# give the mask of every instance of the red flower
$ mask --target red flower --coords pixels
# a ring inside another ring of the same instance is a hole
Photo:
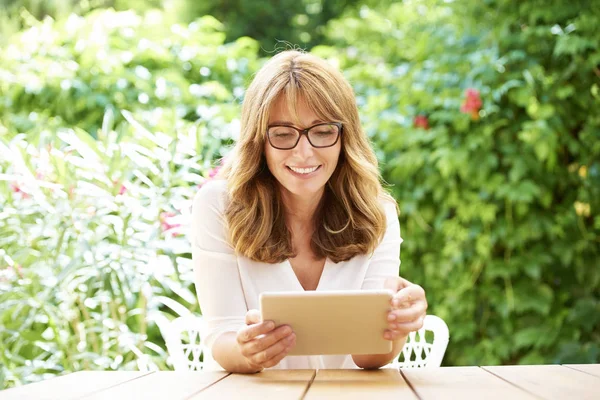
[[[421,128],[427,130],[429,129],[429,126],[427,117],[423,115],[419,115],[415,117],[413,122],[413,126],[417,128]]]
[[[470,114],[472,119],[475,120],[479,119],[479,112],[482,106],[482,102],[479,91],[475,89],[468,89],[464,92],[466,97],[461,106],[460,111],[466,114]]]

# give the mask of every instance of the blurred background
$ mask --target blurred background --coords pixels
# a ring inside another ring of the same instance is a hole
[[[269,56],[289,47],[307,49],[340,67],[354,87],[362,121],[380,159],[382,175],[399,204],[403,238],[401,275],[425,287],[431,311],[449,324],[450,342],[443,365],[478,365],[600,362],[600,28],[600,11],[595,0],[487,0],[335,1],[313,0],[171,0],[0,0],[0,389],[83,369],[113,370],[172,369],[158,325],[177,316],[201,313],[194,291],[188,231],[191,200],[199,186],[214,176],[218,163],[238,136],[240,104],[253,74]]]

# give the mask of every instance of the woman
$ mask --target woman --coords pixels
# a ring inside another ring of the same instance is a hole
[[[193,209],[192,244],[196,287],[206,326],[202,338],[209,354],[204,355],[206,368],[221,367],[229,372],[252,373],[267,368],[378,368],[387,364],[399,354],[408,333],[421,329],[427,306],[423,288],[398,277],[401,238],[395,201],[382,190],[376,157],[361,128],[353,90],[340,72],[316,56],[296,51],[286,51],[272,57],[256,75],[245,96],[242,109],[240,138],[220,173],[221,178],[205,184],[195,197]],[[275,327],[272,321],[260,321],[258,295],[264,291],[379,289],[390,288],[395,293],[388,316],[389,328],[383,336],[393,342],[393,350],[388,354],[333,356],[286,356],[295,343],[295,336],[290,326]]]

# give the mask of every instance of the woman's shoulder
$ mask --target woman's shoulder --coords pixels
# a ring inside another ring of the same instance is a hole
[[[388,218],[393,217],[398,218],[398,208],[396,200],[388,193],[383,193],[378,196],[378,200],[385,213]]]
[[[198,209],[215,208],[220,211],[223,211],[228,198],[227,181],[223,179],[216,179],[208,181],[201,186],[194,197],[193,207],[198,210]]]

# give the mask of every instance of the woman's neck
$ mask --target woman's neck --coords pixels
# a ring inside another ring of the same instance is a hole
[[[292,230],[300,229],[305,230],[309,228],[312,229],[314,222],[314,216],[323,195],[323,190],[319,193],[302,196],[296,195],[284,189],[282,191],[282,198],[285,214],[286,221]]]

